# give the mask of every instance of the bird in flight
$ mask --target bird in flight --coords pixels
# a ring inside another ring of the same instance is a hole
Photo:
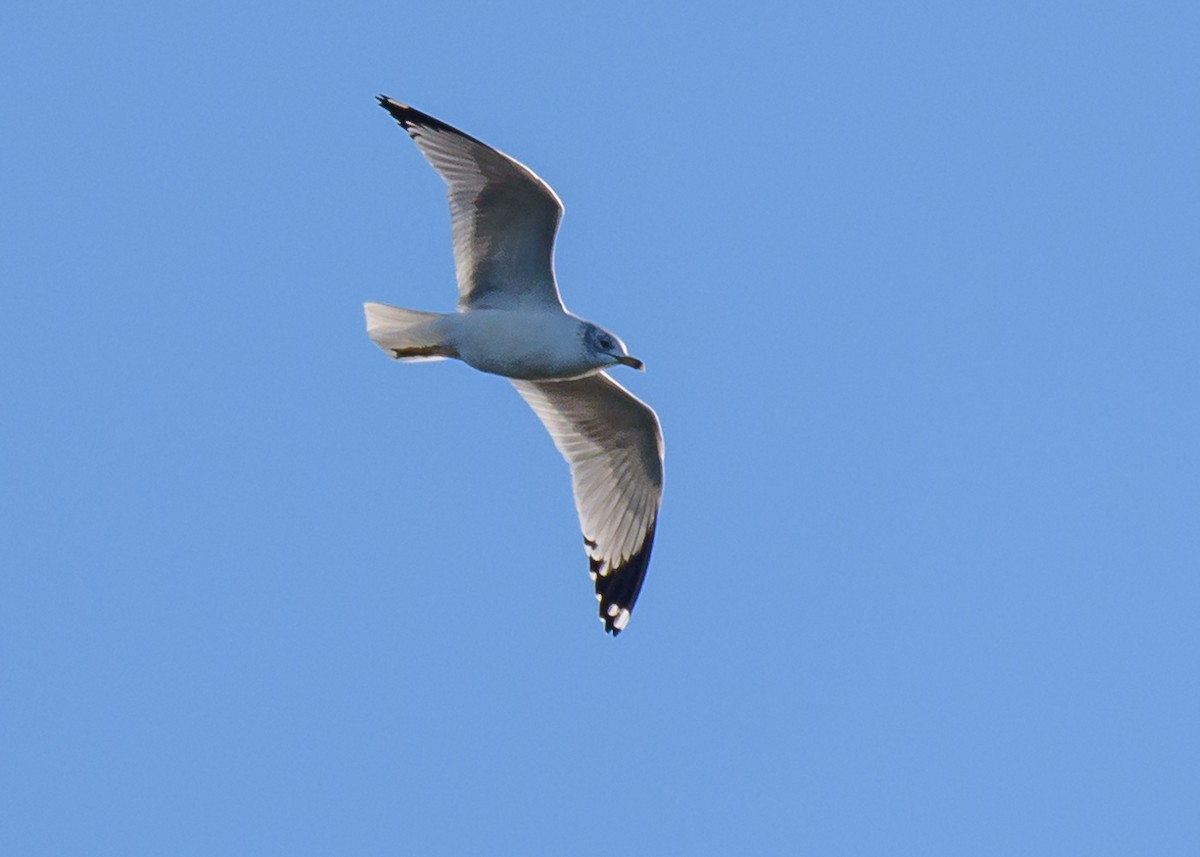
[[[656,413],[610,377],[605,370],[620,365],[644,369],[617,336],[566,311],[559,294],[553,268],[553,245],[563,207],[553,189],[523,164],[437,119],[382,95],[377,100],[405,130],[448,187],[458,293],[457,313],[438,314],[373,303],[364,304],[368,336],[393,358],[402,361],[458,359],[480,371],[507,377],[541,420],[571,470],[575,502],[604,629],[615,636],[626,628],[644,580],[652,548],[663,487],[663,439]]]

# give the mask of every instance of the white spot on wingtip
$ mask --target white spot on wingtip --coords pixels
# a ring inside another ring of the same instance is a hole
[[[630,618],[631,612],[627,609],[620,609],[619,614],[612,623],[615,630],[624,630]]]
[[[609,617],[615,617],[622,610],[618,605],[614,603],[609,605],[607,609],[607,613]]]

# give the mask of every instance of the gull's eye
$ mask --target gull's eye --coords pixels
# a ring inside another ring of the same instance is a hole
[[[606,336],[602,336],[599,340],[599,344],[601,348],[606,350],[610,350],[614,347],[615,343],[610,337]]]

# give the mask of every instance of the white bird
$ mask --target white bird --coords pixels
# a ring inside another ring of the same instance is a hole
[[[437,314],[371,303],[364,304],[368,335],[396,360],[409,361],[456,358],[479,370],[507,377],[537,414],[571,468],[574,496],[602,623],[615,636],[626,627],[644,579],[651,552],[663,487],[663,440],[656,413],[603,371],[618,364],[643,369],[617,336],[568,312],[560,299],[553,268],[553,243],[563,207],[555,192],[526,166],[435,118],[381,95],[377,100],[407,132],[448,186],[459,300],[457,313]]]

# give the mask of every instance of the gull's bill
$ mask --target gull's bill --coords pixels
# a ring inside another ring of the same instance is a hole
[[[527,167],[474,138],[429,115],[380,94],[378,101],[407,132],[448,186],[460,308],[467,309],[507,309],[522,306],[548,305],[562,308],[553,273],[553,243],[563,207],[555,192]]]
[[[577,380],[561,381],[512,381],[516,388],[537,414],[570,467],[576,505],[604,628],[615,635],[625,628],[643,583],[652,548],[663,485],[663,440],[656,413],[603,372]]]

